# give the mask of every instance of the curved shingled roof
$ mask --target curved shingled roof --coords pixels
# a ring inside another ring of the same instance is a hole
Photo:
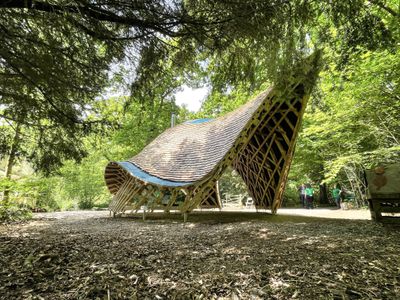
[[[256,111],[266,98],[271,90],[269,89],[236,110],[221,117],[214,119],[210,119],[205,122],[201,122],[197,120],[191,122],[187,122],[168,129],[159,136],[143,149],[140,153],[129,160],[133,164],[148,174],[166,180],[178,182],[190,182],[200,180],[213,170],[217,163],[222,160],[225,155],[232,147],[241,132]]]
[[[269,89],[236,110],[224,116],[214,119],[202,119],[189,121],[165,131],[147,146],[137,155],[125,162],[110,162],[105,169],[105,179],[110,192],[114,195],[109,207],[113,213],[122,213],[130,209],[137,210],[145,204],[151,210],[160,208],[167,212],[175,206],[182,212],[189,212],[199,207],[221,207],[218,184],[219,179],[228,166],[232,166],[241,176],[257,208],[270,208],[274,214],[282,203],[283,195],[304,110],[318,71],[319,52],[301,63],[273,89]]]

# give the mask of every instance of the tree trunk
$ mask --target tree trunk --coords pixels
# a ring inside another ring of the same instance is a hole
[[[320,184],[319,187],[320,192],[319,195],[319,200],[320,204],[329,204],[327,189],[326,183],[322,183],[324,184]]]
[[[16,155],[20,139],[20,123],[16,124],[15,132],[12,144],[5,171],[5,177],[11,180],[12,170],[15,163]],[[6,188],[3,193],[3,204],[8,204],[9,200],[10,188]]]

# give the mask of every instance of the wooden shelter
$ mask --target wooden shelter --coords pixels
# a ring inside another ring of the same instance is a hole
[[[189,212],[196,208],[221,208],[218,186],[218,180],[227,167],[231,166],[240,174],[247,186],[256,208],[270,209],[274,214],[280,206],[302,118],[316,75],[317,59],[314,55],[301,64],[276,87],[270,88],[236,110],[216,119],[202,119],[189,121],[166,130],[142,150],[139,154],[125,162],[110,162],[105,169],[105,179],[110,192],[114,195],[109,207],[112,213],[122,213],[127,210],[138,210],[144,205],[150,210],[161,208],[167,212],[175,208],[184,213]]]
[[[368,189],[367,192],[369,206],[372,220],[379,222],[388,223],[395,222],[400,223],[400,163],[384,166],[380,166],[366,171],[366,176]]]

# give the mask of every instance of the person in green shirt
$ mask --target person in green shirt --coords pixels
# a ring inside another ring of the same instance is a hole
[[[307,184],[306,187],[305,191],[306,197],[307,209],[314,208],[313,205],[313,201],[314,191],[310,184]]]
[[[335,201],[337,208],[341,209],[341,190],[338,186],[337,184],[333,190],[332,189],[332,194],[333,198]]]

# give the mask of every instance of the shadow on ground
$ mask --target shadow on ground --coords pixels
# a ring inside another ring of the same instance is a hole
[[[107,217],[107,212],[90,213],[86,219],[84,212],[75,214],[71,212],[65,219],[61,213],[54,219],[43,217],[26,223],[0,227],[0,298],[9,299],[204,299],[396,299],[400,293],[400,233],[396,228],[383,226],[368,220],[353,220],[281,215],[247,212],[196,212],[189,215],[188,222],[183,223],[182,214],[150,214],[144,223],[141,213],[130,217],[114,218]]]
[[[197,211],[189,214],[188,215],[187,223],[208,223],[212,224],[223,223],[246,222],[287,222],[296,223],[331,222],[335,220],[339,222],[345,220],[345,222],[366,222],[366,220],[356,220],[319,216],[307,216],[283,214],[273,214],[266,212],[226,211],[218,212],[220,211],[207,211],[201,212]],[[146,222],[156,221],[165,222],[183,222],[183,215],[177,212],[166,214],[162,212],[156,212],[152,213],[146,213]],[[116,219],[120,218],[138,222],[143,221],[143,213],[132,213],[116,218]],[[367,222],[371,222],[369,219]]]

